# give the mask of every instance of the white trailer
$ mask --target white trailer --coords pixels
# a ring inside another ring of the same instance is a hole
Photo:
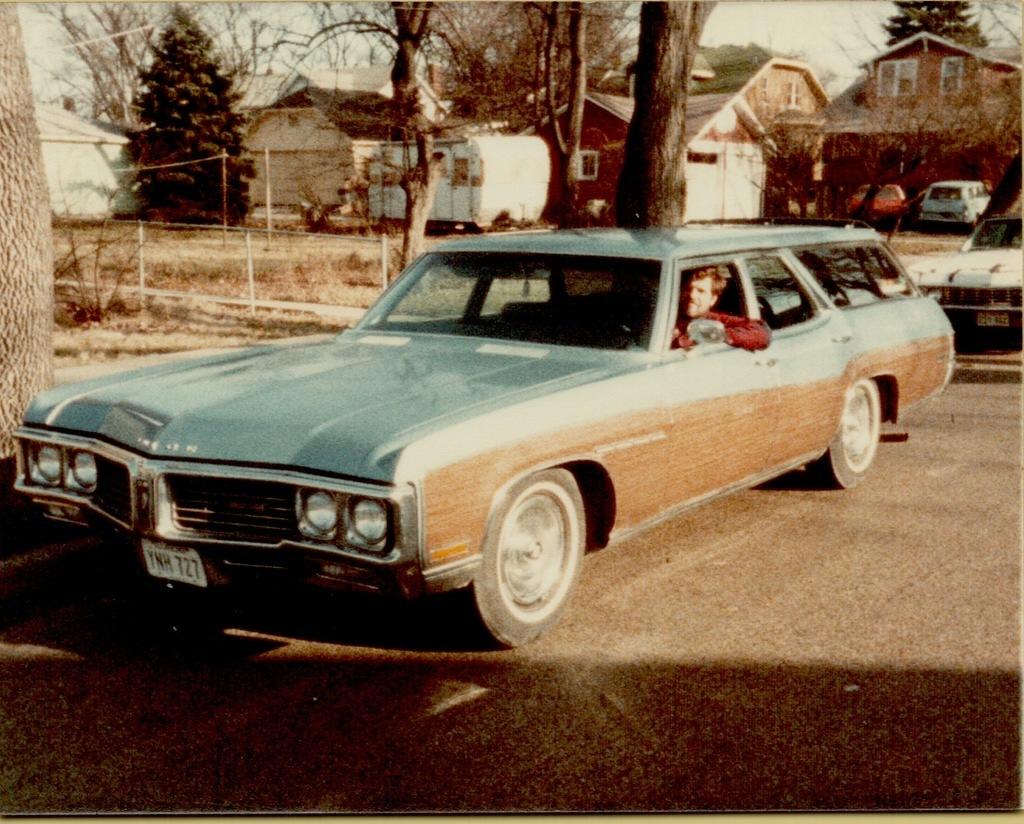
[[[544,139],[534,136],[481,136],[435,141],[435,151],[444,155],[443,167],[429,220],[436,223],[467,224],[485,228],[501,216],[512,221],[530,222],[538,220],[546,204],[551,170],[549,151]],[[403,170],[416,163],[416,145],[400,142],[381,143],[370,161],[368,203],[371,218],[399,220],[404,219],[405,195],[398,183]]]

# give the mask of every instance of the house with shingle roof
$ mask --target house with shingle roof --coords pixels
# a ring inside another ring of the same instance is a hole
[[[393,137],[391,65],[315,69],[288,78],[268,74],[251,80],[239,105],[249,113],[249,125],[245,141],[246,151],[257,170],[249,185],[251,205],[266,206],[269,181],[270,203],[275,207],[303,207],[304,203],[325,206],[344,206],[350,201],[353,190],[360,185],[361,164],[369,157],[375,144]],[[433,84],[420,79],[421,99],[429,118],[443,118],[446,108]]]
[[[825,111],[823,191],[828,209],[841,214],[849,193],[864,183],[898,183],[912,196],[937,179],[981,179],[991,187],[999,180],[1020,146],[1021,59],[1019,50],[979,48],[961,44],[928,32],[921,32],[892,45],[862,64],[863,76],[835,98]]]
[[[691,90],[688,97],[685,138],[687,146],[687,220],[761,217],[767,172],[764,148],[769,128],[780,119],[802,124],[816,124],[829,98],[811,68],[804,62],[769,56],[765,60],[752,59],[739,70],[734,61],[728,77],[719,79],[714,69],[715,50],[703,50],[700,71],[691,75]],[[633,98],[591,90],[584,102],[579,198],[592,213],[608,213],[614,201],[623,158],[626,135],[634,110]],[[551,129],[544,123],[538,131],[552,146],[553,181],[549,193],[549,211],[557,208],[560,155],[554,150],[554,138]]]
[[[52,212],[57,215],[81,217],[106,216],[116,212],[132,210],[124,173],[129,164],[126,149],[129,139],[113,126],[84,118],[62,108],[37,104],[35,111]]]

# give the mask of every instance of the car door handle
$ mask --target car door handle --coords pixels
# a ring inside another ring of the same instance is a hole
[[[839,344],[843,344],[848,342],[852,339],[852,335],[847,334],[847,335],[836,336],[832,338],[832,342]]]

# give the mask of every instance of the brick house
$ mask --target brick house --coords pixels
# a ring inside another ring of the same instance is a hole
[[[687,172],[687,220],[761,217],[766,177],[764,142],[769,125],[786,118],[795,124],[814,123],[829,99],[809,66],[800,62],[767,56],[763,62],[740,77],[715,83],[715,74],[705,69],[695,75],[688,100],[685,137],[688,149]],[[635,108],[632,97],[592,91],[585,98],[580,148],[581,171],[578,196],[598,222],[609,222],[623,160],[626,133]],[[557,207],[561,162],[550,127],[546,123],[536,130],[551,146],[552,176],[548,207],[551,212]]]
[[[896,43],[864,64],[864,76],[835,99],[825,112],[822,189],[823,206],[829,213],[844,214],[846,197],[862,183],[899,183],[912,196],[937,179],[978,179],[993,187],[1020,146],[1020,54],[1018,50],[982,49],[962,45],[930,33],[921,33]]]

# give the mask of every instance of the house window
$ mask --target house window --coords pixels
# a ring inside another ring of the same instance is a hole
[[[799,108],[800,104],[800,82],[796,79],[789,80],[788,91],[788,95],[787,104],[788,108]]]
[[[964,70],[964,57],[943,57],[941,65],[941,94],[954,94],[962,91]]]
[[[592,150],[579,150],[579,180],[595,180],[598,178],[599,166],[599,152]]]
[[[760,85],[760,97],[762,101],[769,101],[769,77],[767,74],[761,78]]]
[[[917,59],[905,59],[885,61],[879,64],[878,89],[879,96],[890,97],[912,95],[916,93]]]
[[[454,161],[454,167],[452,181],[452,186],[465,186],[469,184],[469,158],[456,158]]]
[[[713,165],[717,163],[718,159],[718,155],[715,153],[708,153],[692,151],[687,152],[687,162],[693,164],[704,164]]]

